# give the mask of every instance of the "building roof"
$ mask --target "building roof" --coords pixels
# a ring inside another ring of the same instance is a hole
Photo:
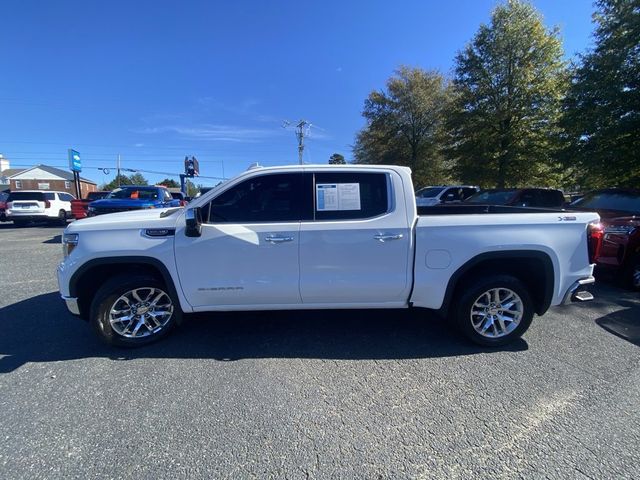
[[[0,173],[0,177],[9,177],[13,175],[17,174],[24,171],[26,169],[8,168],[10,169],[6,169],[1,172]]]
[[[23,169],[16,172],[11,175],[7,175],[10,179],[16,176],[25,174],[35,169],[39,169],[68,181],[73,181],[74,177],[72,172],[49,166],[40,164],[33,167],[27,169]],[[80,177],[80,180],[85,183],[89,183],[97,186],[96,182]],[[13,170],[19,170],[17,169],[10,169]],[[10,170],[5,170],[6,172]]]

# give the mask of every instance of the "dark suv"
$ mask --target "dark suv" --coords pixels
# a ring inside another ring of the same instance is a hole
[[[634,189],[604,189],[590,192],[569,205],[568,209],[595,211],[601,216],[601,232],[602,240],[595,254],[596,264],[599,269],[612,271],[617,274],[626,285],[637,290],[640,290],[640,190]]]
[[[560,190],[541,188],[508,188],[506,189],[489,189],[478,192],[465,200],[464,203],[480,204],[487,205],[497,205],[546,208],[562,208],[566,202],[563,194]]]

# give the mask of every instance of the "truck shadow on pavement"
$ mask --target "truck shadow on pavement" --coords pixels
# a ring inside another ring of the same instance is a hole
[[[27,299],[0,309],[0,373],[8,373],[29,362],[52,362],[86,358],[101,357],[117,360],[143,358],[200,358],[228,361],[250,358],[310,358],[343,360],[427,358],[466,355],[500,351],[475,346],[447,327],[446,323],[423,311],[393,310],[292,311],[227,313],[189,315],[181,326],[165,338],[153,344],[135,349],[122,349],[106,346],[100,341],[87,323],[70,315],[60,300],[56,291]],[[528,348],[527,342],[521,339],[501,349],[509,351],[522,351]]]

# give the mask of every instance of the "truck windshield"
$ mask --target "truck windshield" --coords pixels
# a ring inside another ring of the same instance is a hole
[[[516,195],[518,191],[510,190],[488,190],[474,194],[464,201],[466,203],[489,204],[494,205],[507,205]]]
[[[583,209],[591,209],[612,210],[636,214],[640,214],[640,194],[629,192],[592,192],[587,194],[583,197],[575,201],[570,205]]]
[[[416,194],[417,197],[426,198],[431,198],[435,197],[444,190],[444,187],[426,187],[417,191]]]
[[[114,190],[109,194],[107,198],[120,199],[147,200],[155,200],[159,198],[158,191],[157,189],[149,188],[128,187],[124,188],[118,188]]]

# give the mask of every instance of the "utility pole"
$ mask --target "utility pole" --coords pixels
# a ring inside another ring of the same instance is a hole
[[[120,154],[118,154],[117,157],[117,185],[119,188],[120,184],[120,177],[121,173],[120,166]]]
[[[307,127],[311,125],[305,120],[300,120],[296,127],[296,136],[298,140],[298,150],[299,164],[303,164],[304,140],[305,135]]]
[[[303,119],[297,123],[295,132],[298,142],[298,150],[299,164],[303,164],[304,143],[304,139],[307,135],[311,125],[310,123]],[[292,124],[288,121],[286,119],[283,123],[282,127],[286,129]]]

